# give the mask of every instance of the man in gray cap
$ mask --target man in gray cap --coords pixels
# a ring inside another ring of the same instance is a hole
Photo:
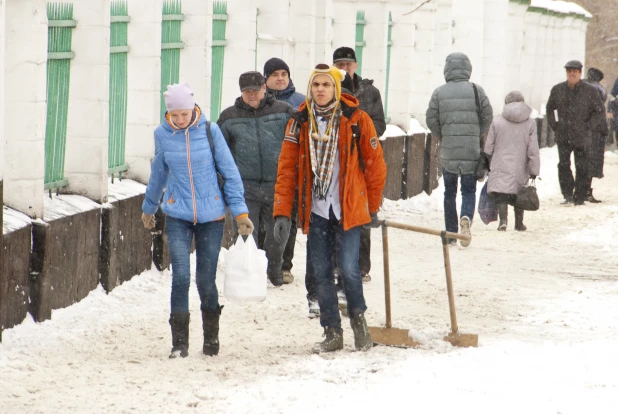
[[[581,81],[583,64],[575,59],[565,65],[567,80],[556,85],[552,88],[546,107],[547,118],[550,126],[555,133],[559,156],[558,173],[561,190],[565,200],[564,204],[572,203],[576,205],[583,205],[587,197],[591,181],[589,170],[589,149],[592,142],[592,134],[595,127],[604,121],[604,105],[595,88],[589,84]],[[576,174],[574,180],[571,168],[571,153],[574,153]]]
[[[249,216],[255,227],[253,234],[257,245],[259,227],[264,228],[265,236],[263,245],[268,261],[267,273],[270,281],[277,287],[283,284],[281,271],[282,255],[285,245],[275,241],[273,234],[274,224],[273,214],[274,188],[277,177],[277,166],[287,123],[294,111],[288,103],[276,100],[272,94],[267,94],[264,76],[260,72],[252,71],[241,74],[239,80],[241,96],[237,98],[234,105],[226,109],[221,113],[217,122],[233,155],[242,179],[246,203],[249,210]]]

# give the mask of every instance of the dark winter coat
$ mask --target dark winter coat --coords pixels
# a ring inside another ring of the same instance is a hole
[[[607,99],[607,92],[603,86],[597,81],[586,80],[586,82],[595,88],[598,93],[601,100],[604,104]],[[607,135],[609,132],[608,124],[604,116],[602,122],[601,121],[593,131],[602,135]]]
[[[373,85],[373,80],[365,79],[356,74],[354,74],[352,94],[356,97],[359,102],[359,108],[369,115],[374,125],[378,137],[381,137],[384,133],[386,129],[386,125],[380,91]]]
[[[480,136],[488,131],[493,118],[493,110],[483,88],[477,85],[481,111],[480,126],[473,86],[469,81],[471,75],[472,67],[468,57],[462,53],[452,53],[447,57],[444,72],[446,84],[439,87],[433,92],[426,115],[426,123],[432,134],[441,141],[440,157],[441,165],[447,172],[465,175],[474,174],[480,153]]]
[[[297,92],[293,83],[290,78],[289,83],[287,88],[281,91],[271,89],[267,88],[268,92],[272,94],[277,100],[283,101],[289,104],[296,111],[302,102],[304,102],[306,98],[303,94]]]
[[[613,113],[612,126],[612,127],[614,131],[618,131],[618,98],[617,98],[608,103],[608,112],[609,112]]]
[[[229,107],[222,112],[217,122],[233,155],[243,182],[246,199],[266,203],[272,203],[274,198],[274,186],[277,179],[277,166],[287,123],[293,111],[292,107],[285,102],[276,100],[272,94],[267,93],[258,108],[253,108],[244,102],[241,96],[237,98],[234,106]]]
[[[491,161],[487,187],[488,193],[516,194],[527,182],[530,175],[538,176],[540,171],[540,159],[538,143],[536,122],[530,118],[532,110],[525,102],[514,102],[505,105],[502,114],[496,117],[490,127],[485,145],[484,152],[491,156]]]
[[[554,132],[557,144],[567,143],[573,147],[578,148],[591,145],[592,141],[593,130],[604,121],[605,117],[604,105],[596,89],[586,82],[580,82],[572,89],[566,81],[553,86],[546,107],[548,123]],[[557,120],[554,111],[557,111],[558,118]]]

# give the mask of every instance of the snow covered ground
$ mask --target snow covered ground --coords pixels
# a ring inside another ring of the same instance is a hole
[[[222,298],[221,353],[216,359],[201,355],[201,324],[196,287],[191,288],[191,350],[187,359],[168,360],[171,339],[168,325],[170,272],[148,271],[107,294],[100,288],[71,308],[54,311],[52,320],[36,325],[29,316],[21,325],[4,332],[0,352],[0,413],[128,412],[231,413],[360,413],[405,412],[432,413],[503,413],[582,414],[618,412],[618,191],[618,157],[611,152],[606,155],[605,179],[593,182],[600,205],[562,207],[556,175],[557,149],[542,150],[542,181],[538,181],[541,209],[524,217],[529,230],[523,233],[513,231],[513,210],[507,233],[496,232],[496,222],[485,227],[478,217],[472,228],[474,238],[470,248],[452,247],[451,256],[460,331],[479,334],[480,342],[477,349],[457,349],[437,339],[450,328],[440,239],[393,229],[389,230],[394,327],[410,329],[429,340],[423,349],[398,349],[379,346],[366,353],[355,352],[349,323],[344,319],[345,350],[320,357],[309,353],[312,344],[322,339],[318,321],[307,319],[304,282],[305,236],[298,235],[294,270],[295,282],[282,288],[269,287],[266,302],[246,305],[231,303]],[[389,219],[435,228],[443,227],[441,187],[430,196],[421,195],[410,200],[386,203],[382,215]],[[373,281],[365,285],[369,325],[384,324],[381,242],[380,231],[373,231]]]

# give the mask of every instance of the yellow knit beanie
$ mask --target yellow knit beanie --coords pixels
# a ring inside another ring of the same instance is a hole
[[[311,88],[313,80],[316,75],[325,75],[329,76],[332,80],[335,86],[335,97],[336,101],[339,101],[341,96],[341,83],[344,78],[344,72],[336,67],[325,64],[318,64],[312,72],[309,79],[308,87],[306,97],[307,106],[310,107],[310,103],[312,99]]]

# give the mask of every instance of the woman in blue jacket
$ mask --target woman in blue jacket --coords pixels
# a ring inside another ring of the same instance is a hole
[[[188,356],[189,320],[188,294],[190,283],[190,248],[194,235],[197,261],[196,282],[200,298],[204,335],[203,354],[211,356],[217,355],[219,350],[219,319],[222,307],[218,302],[218,293],[215,281],[218,258],[223,234],[226,204],[237,221],[239,235],[251,235],[254,226],[248,217],[241,178],[233,158],[217,124],[208,122],[201,110],[195,103],[192,92],[187,83],[169,85],[164,95],[167,110],[164,121],[155,131],[155,156],[151,165],[151,173],[142,207],[144,227],[151,229],[155,224],[154,214],[160,206],[166,217],[166,230],[172,266],[171,311],[169,322],[171,326],[173,347],[169,358]],[[223,191],[219,187],[217,172],[225,179]],[[210,129],[214,151],[213,155],[206,127]]]

